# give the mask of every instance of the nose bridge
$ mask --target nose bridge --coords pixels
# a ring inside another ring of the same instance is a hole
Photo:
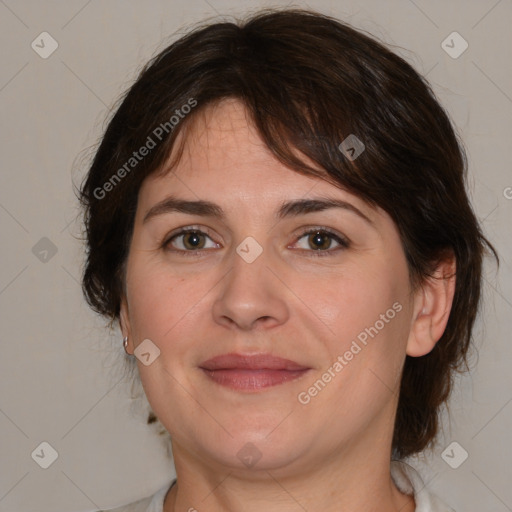
[[[226,276],[219,294],[215,301],[213,312],[215,319],[218,323],[236,324],[240,329],[250,329],[257,323],[265,323],[265,325],[276,325],[285,321],[288,316],[288,310],[282,285],[268,268],[272,266],[272,256],[270,248],[266,248],[253,237],[248,235],[233,251],[231,269]]]
[[[236,247],[232,257],[232,262],[231,271],[228,276],[227,284],[225,292],[235,294],[239,300],[247,303],[247,307],[251,303],[255,306],[259,303],[261,296],[271,293],[272,284],[269,279],[273,277],[267,267],[271,265],[270,249],[263,246],[264,241],[260,244],[254,237],[248,236],[241,242]]]

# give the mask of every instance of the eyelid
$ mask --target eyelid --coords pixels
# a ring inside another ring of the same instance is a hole
[[[333,239],[340,245],[333,249],[321,250],[317,250],[297,249],[297,250],[309,253],[314,257],[317,256],[327,256],[349,248],[351,245],[351,241],[347,237],[332,229],[324,226],[310,226],[312,227],[302,228],[295,236],[296,240],[293,245],[294,245],[302,238],[307,235],[313,234],[318,232],[329,235],[331,239]]]
[[[205,235],[217,245],[219,245],[219,243],[215,241],[211,234],[211,230],[206,227],[198,225],[189,225],[178,228],[174,230],[170,233],[166,235],[160,245],[164,249],[170,244],[173,239],[186,234],[190,232],[197,232],[203,235]],[[190,251],[186,251],[179,249],[173,249],[169,251],[173,252],[182,253],[180,254],[186,253],[189,255],[193,255],[205,251],[205,249],[199,249],[195,251],[191,250]]]
[[[310,226],[300,228],[300,230],[293,235],[295,240],[291,245],[295,245],[297,241],[307,235],[319,232],[329,235],[331,239],[335,240],[340,245],[333,249],[321,250],[295,249],[299,251],[308,253],[312,256],[327,256],[350,247],[351,243],[347,237],[336,231],[325,226]],[[164,249],[170,244],[173,239],[191,232],[197,232],[208,237],[217,245],[219,245],[211,235],[211,230],[205,226],[195,225],[188,225],[176,229],[164,237],[163,241],[160,245]],[[169,251],[193,256],[212,249],[183,250],[175,248]],[[290,248],[289,244],[286,248]]]

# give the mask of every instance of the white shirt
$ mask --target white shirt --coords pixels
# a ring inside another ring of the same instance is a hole
[[[413,495],[416,503],[416,507],[415,512],[454,512],[454,510],[446,505],[435,495],[429,492],[425,486],[419,473],[411,466],[403,462],[397,461],[391,461],[391,477],[400,491],[409,495]],[[170,487],[175,481],[174,479],[171,483],[167,484],[153,495],[127,505],[114,509],[110,509],[110,512],[163,512],[163,505],[166,494]]]

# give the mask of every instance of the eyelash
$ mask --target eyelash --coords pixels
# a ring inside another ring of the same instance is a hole
[[[299,250],[311,253],[310,257],[322,257],[331,256],[339,251],[349,248],[350,244],[348,240],[328,228],[319,226],[317,227],[309,228],[298,235],[297,241],[308,235],[319,233],[322,234],[327,235],[333,240],[340,244],[336,249],[321,250],[315,250],[299,249]],[[166,238],[161,245],[161,249],[167,249],[167,246],[175,239],[188,233],[196,233],[207,236],[213,241],[207,230],[205,231],[197,227],[191,226],[182,229]],[[191,250],[172,249],[170,252],[180,253],[186,256],[198,256],[207,249]]]

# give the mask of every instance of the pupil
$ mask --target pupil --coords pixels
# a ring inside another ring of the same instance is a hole
[[[314,243],[316,247],[315,248],[316,250],[321,249],[327,249],[330,244],[330,240],[323,234],[319,233],[315,233],[315,234],[310,235],[310,240]]]
[[[185,242],[185,246],[192,246],[190,247],[196,249],[199,247],[203,247],[201,246],[205,243],[201,244],[200,234],[199,236],[196,232],[191,232],[186,235],[184,239]]]

